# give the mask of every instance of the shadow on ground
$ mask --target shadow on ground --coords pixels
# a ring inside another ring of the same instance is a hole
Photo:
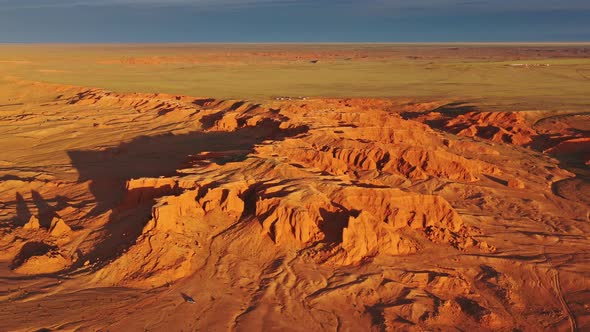
[[[117,256],[131,246],[140,234],[145,223],[150,217],[153,200],[142,202],[137,206],[129,206],[121,204],[125,191],[125,184],[128,179],[147,177],[174,176],[179,168],[191,161],[191,155],[203,154],[212,156],[209,161],[219,163],[242,159],[253,150],[254,146],[268,140],[279,140],[307,132],[307,126],[284,129],[280,128],[280,121],[266,119],[251,127],[247,127],[228,132],[206,132],[198,131],[180,135],[141,136],[115,147],[102,150],[78,150],[68,151],[71,162],[78,172],[80,182],[90,181],[90,190],[96,201],[96,206],[88,216],[96,216],[112,210],[105,230],[104,241],[96,246],[93,252],[80,255],[77,266],[87,260],[94,261],[107,259]],[[159,195],[176,194],[172,187],[171,192]]]

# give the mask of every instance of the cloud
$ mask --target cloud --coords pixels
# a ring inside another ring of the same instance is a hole
[[[512,11],[525,10],[530,11],[541,10],[545,11],[550,10],[590,10],[590,1],[584,0],[564,0],[560,1],[550,0],[521,0],[517,1],[513,0],[418,0],[414,1],[398,0],[370,0],[371,5],[377,5],[383,8],[395,9],[412,8],[458,10],[463,11],[469,9],[503,11]]]
[[[0,9],[24,9],[62,7],[106,7],[129,6],[156,7],[180,7],[184,6],[195,8],[232,8],[280,6],[303,7],[307,6],[324,8],[331,6],[342,8],[376,10],[385,14],[407,10],[438,10],[463,12],[476,11],[490,12],[513,11],[543,11],[566,10],[590,10],[590,0],[564,0],[560,1],[548,0],[521,0],[517,1],[511,0],[0,0]]]
[[[31,9],[38,8],[38,9],[59,7],[63,8],[72,7],[105,7],[128,6],[164,7],[179,6],[202,7],[210,8],[213,7],[238,7],[268,5],[294,4],[297,0],[101,0],[97,1],[91,0],[0,0],[0,9]]]

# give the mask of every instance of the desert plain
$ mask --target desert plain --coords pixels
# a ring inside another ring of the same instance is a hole
[[[0,331],[466,331],[590,331],[590,44],[294,44],[0,45]]]

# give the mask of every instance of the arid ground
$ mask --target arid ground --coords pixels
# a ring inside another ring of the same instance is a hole
[[[590,330],[590,44],[541,44],[517,45],[485,44],[395,45],[380,44],[266,45],[0,45],[0,331],[425,331],[581,331]]]

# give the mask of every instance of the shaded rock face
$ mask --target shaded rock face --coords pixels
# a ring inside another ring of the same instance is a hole
[[[26,175],[5,177],[0,187],[16,208],[9,227],[0,229],[0,259],[7,261],[17,278],[70,276],[86,287],[119,286],[163,292],[162,303],[173,303],[178,310],[186,310],[169,298],[189,287],[205,295],[189,297],[205,313],[232,310],[232,321],[225,325],[260,329],[262,321],[278,328],[285,317],[310,330],[324,329],[326,320],[353,330],[446,329],[451,327],[498,329],[531,327],[529,307],[548,307],[557,314],[562,301],[548,301],[560,276],[574,284],[571,271],[557,271],[551,260],[559,255],[539,254],[539,245],[546,247],[571,239],[560,234],[585,227],[588,215],[584,194],[569,201],[570,188],[585,188],[582,179],[561,168],[557,160],[525,150],[542,135],[522,115],[507,113],[464,112],[454,117],[428,110],[437,105],[388,101],[319,99],[259,104],[162,95],[116,94],[97,90],[77,91],[72,96],[67,88],[57,105],[80,111],[93,107],[130,112],[126,116],[150,117],[145,121],[163,130],[154,135],[131,138],[114,147],[107,144],[113,137],[110,132],[96,149],[67,151],[77,178],[69,182]],[[587,138],[564,138],[545,151],[560,158],[586,152]],[[512,252],[522,242],[530,244],[528,253]],[[577,234],[568,245],[584,245],[584,236]],[[532,275],[539,280],[534,283],[520,283]],[[535,317],[556,316],[543,311]],[[111,126],[107,120],[96,128]],[[420,116],[408,117],[408,109]]]
[[[114,282],[162,285],[187,275],[196,269],[203,243],[208,241],[213,227],[227,228],[240,223],[259,222],[262,234],[280,248],[302,250],[308,247],[320,245],[322,249],[316,254],[317,259],[339,265],[355,265],[379,255],[403,255],[417,252],[425,240],[463,250],[474,246],[486,252],[494,249],[490,246],[471,237],[472,231],[467,228],[458,214],[443,197],[402,192],[398,189],[380,188],[342,187],[334,185],[315,186],[298,179],[292,179],[286,184],[275,186],[264,182],[250,185],[245,181],[230,182],[208,189],[189,189],[176,196],[165,196],[158,199],[152,208],[151,217],[133,246],[119,258],[96,275],[103,275]],[[251,202],[253,197],[256,204],[247,211],[246,201]],[[139,270],[133,270],[134,262],[142,262]]]
[[[405,236],[392,226],[377,219],[369,212],[362,211],[358,217],[351,217],[348,222],[348,226],[343,231],[343,235],[342,246],[343,252],[338,259],[344,264],[352,264],[362,262],[365,258],[373,257],[379,254],[394,255],[415,253],[418,249],[418,245],[413,241]]]
[[[530,144],[537,133],[527,122],[523,113],[499,112],[470,112],[449,120],[445,123],[444,128],[460,136],[479,137],[491,140],[497,142],[501,142],[519,145],[525,145]]]
[[[259,240],[266,239],[280,250],[311,250],[306,256],[313,260],[343,266],[360,264],[381,255],[404,255],[418,252],[428,243],[460,249],[493,250],[492,246],[473,238],[478,232],[465,226],[461,217],[445,199],[439,196],[399,189],[417,181],[453,181],[465,183],[477,182],[483,174],[498,174],[497,166],[472,157],[481,150],[464,143],[453,146],[445,137],[423,124],[401,118],[398,114],[372,107],[338,111],[321,108],[340,101],[319,102],[315,105],[288,105],[284,109],[241,102],[209,102],[199,118],[205,132],[194,136],[195,142],[211,141],[191,149],[190,141],[162,136],[162,140],[181,147],[187,161],[178,166],[185,166],[177,176],[143,177],[127,179],[123,193],[110,218],[121,239],[115,244],[102,243],[94,252],[111,250],[111,258],[103,263],[93,278],[116,284],[159,286],[189,275],[199,268],[210,242],[225,230],[252,223],[259,226]],[[184,106],[174,107],[185,100],[160,95],[138,95],[134,97],[94,91],[79,94],[70,103],[118,105],[144,112],[173,108],[169,113],[186,111]],[[156,139],[142,139],[142,143],[132,142],[99,158],[84,152],[71,152],[72,158],[99,161],[108,157],[127,164],[131,161],[119,152],[135,149],[138,156],[147,154],[146,146],[161,145]],[[145,214],[143,224],[124,226],[125,219],[133,210],[137,216]],[[139,175],[156,174],[162,166],[138,164]],[[81,171],[81,179],[90,179],[101,171],[93,162],[92,168]],[[227,132],[229,146],[219,145]],[[93,259],[86,255],[80,261]],[[255,144],[248,149],[250,139]],[[164,100],[154,103],[151,98]]]
[[[355,264],[380,254],[397,255],[415,252],[421,247],[419,239],[426,238],[434,242],[448,244],[460,249],[477,246],[484,250],[494,250],[485,243],[481,243],[471,238],[461,218],[444,198],[430,195],[408,194],[395,189],[349,187],[344,189],[336,187],[325,186],[320,189],[304,187],[279,198],[259,199],[256,208],[256,217],[261,222],[264,232],[278,245],[302,249],[318,243],[337,245],[335,254],[331,261],[343,265]],[[297,187],[293,183],[290,188]]]
[[[131,285],[145,285],[160,286],[186,276],[197,269],[199,258],[194,256],[205,253],[204,245],[215,231],[212,227],[227,227],[240,219],[244,209],[244,203],[240,197],[242,188],[239,184],[234,184],[228,188],[217,187],[208,189],[203,193],[202,188],[186,190],[177,196],[164,196],[156,200],[151,212],[151,218],[144,227],[134,244],[123,254],[95,275],[96,280],[107,280],[113,283],[123,283]],[[209,219],[214,219],[216,223],[208,224]]]
[[[545,151],[546,152],[553,155],[570,160],[572,162],[586,165],[590,165],[590,138],[575,138],[571,139],[565,140],[555,146],[550,148]]]
[[[324,240],[327,236],[320,230],[320,224],[324,221],[320,212],[331,204],[323,195],[304,195],[307,193],[298,193],[300,197],[272,198],[261,199],[256,202],[256,216],[261,223],[263,230],[276,244],[284,246],[291,246],[299,248]]]

